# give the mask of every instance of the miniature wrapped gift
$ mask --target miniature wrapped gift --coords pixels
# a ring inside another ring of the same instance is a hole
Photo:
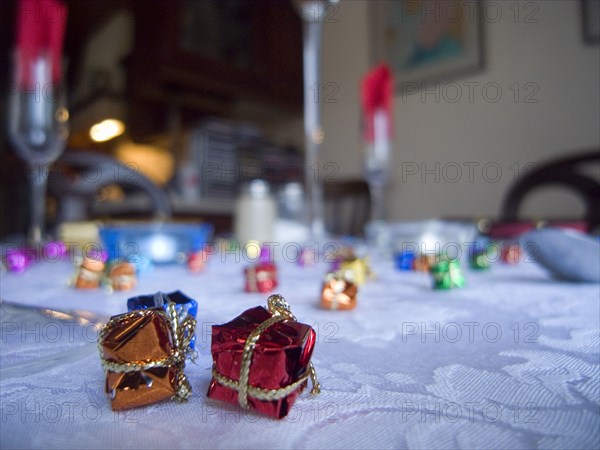
[[[190,272],[194,272],[197,273],[202,271],[205,269],[208,258],[208,252],[204,249],[203,249],[190,253],[187,260],[187,266]]]
[[[351,247],[344,246],[342,245],[334,250],[333,252],[328,253],[324,256],[324,260],[330,262],[330,266],[329,268],[330,272],[334,272],[340,270],[342,263],[349,261],[353,261],[357,259],[356,255]]]
[[[170,398],[180,401],[186,400],[191,393],[191,387],[184,373],[185,359],[190,351],[189,342],[194,333],[196,323],[195,319],[188,315],[181,325],[178,320],[174,304],[169,302],[166,311],[162,308],[152,308],[125,313],[111,318],[99,335],[99,343],[100,355],[106,375],[105,390],[111,397],[112,410],[122,410],[147,405]]]
[[[64,242],[58,241],[52,241],[45,244],[43,248],[43,254],[46,260],[55,261],[65,259],[68,255],[68,249]]]
[[[490,268],[490,247],[486,248],[478,248],[476,247],[469,250],[469,263],[471,268],[477,270],[485,270]]]
[[[508,242],[503,245],[501,251],[501,261],[506,264],[517,264],[521,260],[522,254],[521,248],[517,242]]]
[[[309,267],[315,265],[318,260],[318,255],[313,248],[307,247],[303,247],[301,250],[297,261],[300,266],[305,267]]]
[[[75,288],[80,289],[98,289],[102,280],[105,267],[105,263],[101,258],[91,257],[84,257],[78,269],[75,282]]]
[[[394,258],[395,262],[395,265],[398,270],[405,271],[412,271],[414,268],[414,263],[416,256],[415,252],[407,250],[403,251],[397,253]]]
[[[212,380],[208,390],[208,397],[219,400],[240,405],[244,409],[252,409],[272,417],[280,419],[286,416],[298,396],[306,386],[309,377],[313,383],[311,394],[318,394],[320,390],[313,365],[310,361],[316,338],[316,332],[308,325],[297,322],[285,300],[279,295],[271,295],[268,300],[268,310],[262,307],[256,307],[245,311],[239,316],[226,324],[213,326],[211,348],[213,359]]]
[[[433,277],[433,289],[444,289],[459,288],[465,286],[465,279],[462,273],[459,262],[455,259],[443,259],[433,264],[430,270]]]
[[[329,273],[326,277],[325,282],[323,286],[321,298],[321,306],[326,309],[339,310],[348,310],[356,308],[357,294],[357,287],[352,281],[349,275],[341,271],[333,273]]]
[[[125,291],[133,289],[137,284],[136,269],[134,265],[128,262],[116,262],[111,264],[109,269],[108,278],[113,289],[119,291]]]
[[[367,257],[362,258],[357,258],[350,260],[343,261],[340,266],[340,270],[344,272],[352,271],[352,278],[355,284],[359,286],[363,285],[367,280],[369,278],[373,275],[369,265],[369,261]]]
[[[413,263],[413,267],[415,271],[424,272],[429,272],[431,268],[440,257],[438,255],[430,254],[422,254],[417,256],[416,256]]]
[[[145,309],[158,307],[162,308],[166,311],[170,303],[173,303],[176,311],[179,322],[182,323],[189,316],[196,319],[198,308],[197,302],[180,291],[176,291],[168,294],[158,292],[154,294],[132,297],[127,300],[127,308],[129,312],[141,309]],[[195,350],[195,335],[190,338],[190,349]]]
[[[34,259],[31,254],[27,249],[8,249],[5,255],[7,268],[10,272],[17,273],[23,273],[32,263]]]
[[[277,273],[277,269],[275,264],[271,262],[260,262],[257,264],[249,266],[244,269],[245,281],[245,292],[256,292],[267,293],[272,291],[278,286]]]

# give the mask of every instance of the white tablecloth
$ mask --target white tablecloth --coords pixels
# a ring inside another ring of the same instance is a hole
[[[599,306],[600,286],[554,282],[536,265],[494,266],[490,272],[467,272],[467,288],[449,291],[432,291],[428,275],[396,271],[389,262],[374,265],[379,278],[361,288],[357,310],[348,312],[319,310],[318,299],[324,264],[305,269],[289,263],[281,264],[280,288],[299,320],[313,325],[319,335],[313,358],[322,387],[321,395],[313,397],[303,392],[287,419],[277,421],[243,411],[238,407],[208,400],[205,395],[210,379],[210,324],[226,322],[249,307],[266,304],[266,295],[242,293],[242,266],[231,258],[224,263],[216,255],[202,274],[189,274],[183,266],[161,267],[142,278],[136,291],[125,293],[81,292],[65,286],[73,268],[67,263],[38,263],[22,275],[1,274],[1,298],[7,302],[65,309],[84,309],[107,315],[124,312],[128,296],[180,289],[199,301],[198,330],[199,357],[196,365],[189,363],[185,369],[194,391],[189,403],[180,404],[170,401],[121,413],[113,413],[104,390],[104,376],[94,341],[94,328],[66,326],[57,319],[30,320],[33,313],[4,307],[2,320],[1,447],[90,448],[475,448],[598,448],[600,431]]]

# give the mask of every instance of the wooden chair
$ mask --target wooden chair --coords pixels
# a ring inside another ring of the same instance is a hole
[[[371,212],[371,201],[369,188],[367,183],[363,180],[355,179],[347,179],[345,180],[324,182],[325,219],[325,225],[328,232],[338,235],[347,235],[358,236],[363,235],[365,224],[369,221]]]
[[[501,211],[501,221],[513,222],[518,220],[519,210],[525,197],[538,188],[550,185],[558,185],[576,192],[584,202],[586,211],[585,216],[589,231],[593,230],[600,226],[600,182],[588,173],[584,172],[583,168],[589,168],[591,164],[600,164],[600,150],[554,160],[540,166],[530,172],[511,186],[504,199]]]

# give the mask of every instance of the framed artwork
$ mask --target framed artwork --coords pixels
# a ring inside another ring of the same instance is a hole
[[[596,44],[600,42],[600,1],[596,0],[581,0],[581,10],[583,33],[584,41],[589,44]]]
[[[478,1],[468,0],[376,0],[371,2],[371,30],[373,63],[387,62],[393,70],[396,81],[396,90],[400,92],[409,85],[421,87],[426,83],[448,80],[472,72],[481,70],[483,66],[481,9]]]

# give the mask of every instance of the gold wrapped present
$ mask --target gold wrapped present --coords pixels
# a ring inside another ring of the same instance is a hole
[[[355,258],[351,260],[342,261],[340,267],[340,271],[345,272],[352,272],[352,277],[353,283],[359,286],[363,285],[367,280],[373,276],[373,274],[369,265],[369,261],[367,257],[361,258]]]
[[[108,276],[113,289],[119,291],[124,291],[133,289],[137,285],[136,271],[135,267],[131,263],[125,262],[120,262],[111,265]]]
[[[321,299],[321,306],[326,309],[339,310],[350,310],[356,307],[357,294],[358,288],[342,271],[334,273],[329,273],[326,277],[325,283],[323,285]]]
[[[122,410],[150,404],[170,398],[181,401],[186,400],[191,393],[191,387],[184,373],[185,359],[191,351],[189,345],[194,333],[196,320],[188,315],[183,321],[179,322],[174,303],[169,302],[166,309],[160,308],[153,308],[138,310],[112,317],[101,332],[98,340],[101,359],[106,373],[105,391],[111,395],[111,405],[113,410]]]
[[[88,257],[84,257],[77,271],[75,282],[75,288],[80,289],[95,289],[99,288],[103,275],[105,264],[102,260]]]
[[[435,264],[438,259],[439,261],[439,256],[432,254],[421,254],[416,257],[414,261],[414,270],[421,272],[429,272],[433,264]]]

